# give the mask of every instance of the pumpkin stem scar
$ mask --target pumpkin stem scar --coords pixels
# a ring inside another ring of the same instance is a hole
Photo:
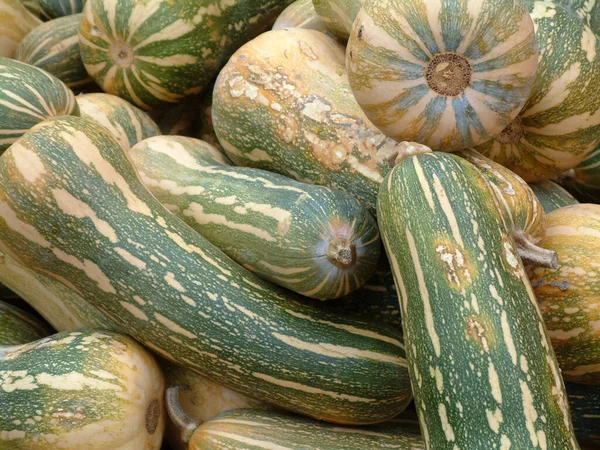
[[[523,137],[524,133],[524,128],[521,119],[517,116],[509,125],[505,127],[503,131],[499,135],[495,137],[495,140],[503,144],[513,144],[518,142]]]
[[[121,40],[114,40],[110,45],[110,56],[114,63],[121,68],[127,69],[132,65],[135,59],[135,56],[131,45]]]
[[[473,71],[471,66],[466,58],[453,52],[437,53],[427,65],[425,69],[425,76],[428,87],[437,93],[444,96],[453,97],[460,95],[470,84]]]
[[[327,252],[327,257],[332,263],[341,268],[346,268],[351,266],[355,263],[357,258],[355,246],[350,239],[344,238],[334,238],[330,243]]]

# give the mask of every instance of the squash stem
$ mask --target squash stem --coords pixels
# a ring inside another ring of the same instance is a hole
[[[514,233],[514,238],[517,250],[523,262],[527,265],[556,269],[558,268],[558,257],[557,252],[540,247],[535,245],[522,233]]]
[[[183,409],[179,400],[179,386],[171,386],[166,391],[166,408],[169,416],[180,432],[182,440],[186,444],[189,442],[196,429],[201,425],[201,422],[192,419]]]

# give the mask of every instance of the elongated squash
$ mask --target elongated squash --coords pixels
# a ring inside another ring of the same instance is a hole
[[[24,37],[38,26],[42,24],[41,20],[28,11],[19,0],[0,0],[0,22],[2,26],[0,29],[0,57],[7,57],[12,58],[20,42]]]
[[[558,184],[549,180],[546,180],[538,182],[532,183],[529,185],[542,205],[545,213],[549,213],[558,208],[579,203],[572,195]]]
[[[62,115],[79,115],[79,111],[72,91],[58,79],[44,71],[33,66],[11,59],[0,57],[0,80],[2,80],[2,90],[0,90],[0,154],[34,125],[50,117]]]
[[[578,449],[573,432],[563,381],[534,296],[521,262],[486,181],[470,163],[452,154],[437,152],[407,158],[391,171],[382,185],[378,200],[379,224],[398,290],[410,372],[419,419],[427,448],[432,450],[461,448],[470,450],[555,448]]]
[[[542,246],[557,251],[560,263],[556,270],[540,268],[533,269],[530,278],[562,370],[563,377],[570,381],[600,385],[600,310],[597,305],[600,299],[600,205],[578,204],[558,209],[547,215],[548,228],[546,237],[541,242]]]
[[[5,346],[23,344],[46,337],[52,333],[50,327],[41,320],[30,314],[6,302],[0,301],[0,346]]]
[[[241,2],[225,2],[218,0],[184,0],[176,2],[156,0],[146,3],[140,3],[134,0],[90,0],[86,2],[80,30],[81,56],[88,72],[105,92],[117,95],[144,109],[148,110],[182,101],[184,97],[200,93],[210,84],[224,60],[245,42],[270,27],[274,19],[288,4],[289,0],[256,0]]]
[[[583,448],[591,450],[596,449],[600,447],[600,386],[589,386],[576,383],[564,382],[568,393],[570,410],[572,415],[573,424],[578,441]]]
[[[365,0],[354,21],[347,46],[347,66],[350,85],[359,104],[369,119],[386,135],[400,141],[415,141],[440,151],[455,151],[481,144],[498,134],[516,117],[531,93],[537,69],[537,55],[533,21],[521,1],[482,0],[477,2],[432,0]]]
[[[15,59],[37,67],[46,71],[59,79],[72,89],[84,88],[93,83],[82,63],[79,49],[78,30],[82,14],[74,14],[51,20],[37,27],[20,42],[15,54]]]
[[[600,97],[597,92],[600,81],[600,40],[582,20],[571,12],[549,0],[541,1],[527,0],[527,4],[535,26],[539,57],[539,67],[533,90],[527,102],[515,120],[496,137],[476,147],[477,151],[505,166],[529,182],[548,179],[574,167],[584,160],[600,141]]]
[[[274,30],[289,28],[299,28],[312,29],[324,33],[328,33],[328,30],[324,22],[315,10],[312,0],[296,0],[287,7],[277,18],[272,28]]]
[[[145,155],[148,159],[150,156],[159,157],[162,155],[170,159],[164,160],[172,163],[180,163],[187,162],[189,166],[195,167],[195,165],[208,166],[232,165],[231,161],[226,156],[213,146],[202,140],[183,136],[172,136],[157,136],[145,139],[128,151],[129,155],[142,162]],[[167,209],[176,209],[168,207]]]
[[[161,131],[157,124],[143,111],[120,98],[109,94],[99,93],[78,95],[76,99],[80,110],[81,117],[93,120],[108,129],[125,150],[133,146],[138,142],[150,137],[160,135]]]
[[[467,149],[456,153],[471,163],[480,171],[489,184],[497,200],[502,215],[510,230],[519,254],[524,263],[556,268],[558,263],[556,252],[549,251],[535,245],[542,239],[546,231],[546,225],[543,207],[532,190],[524,180],[506,168],[471,149]]]
[[[352,196],[346,192],[298,182],[281,175],[253,168],[206,165],[204,147],[173,150],[175,148],[144,141],[130,149],[129,154],[145,186],[163,205],[238,263],[264,279],[308,297],[326,300],[341,297],[361,287],[373,273],[378,262],[381,244],[376,223],[370,213]]]
[[[585,160],[572,170],[566,172],[559,177],[561,185],[565,188],[578,199],[583,202],[600,203],[600,144]]]
[[[212,114],[216,135],[227,154],[236,165],[255,167],[283,174],[302,182],[317,184],[348,191],[374,213],[379,185],[390,167],[387,156],[397,150],[400,145],[379,132],[366,118],[352,95],[345,72],[343,47],[333,39],[317,31],[297,29],[277,30],[265,33],[241,47],[232,57],[219,74],[213,94]]]
[[[194,369],[241,392],[311,416],[343,423],[372,423],[382,421],[401,412],[412,398],[401,336],[393,330],[339,317],[302,304],[299,298],[264,281],[239,266],[167,210],[144,188],[124,151],[106,129],[86,119],[71,117],[49,119],[29,132],[0,159],[0,238],[25,264],[65,282],[140,342],[168,359]]]
[[[1,448],[36,450],[62,449],[67,450],[159,450],[162,440],[165,422],[164,401],[164,381],[158,365],[147,351],[129,337],[102,331],[75,331],[57,334],[31,343],[9,347],[0,347],[0,437]]]
[[[363,0],[312,0],[314,5],[315,10],[330,32],[341,40],[344,41],[348,40],[352,26],[356,17],[364,2]]]

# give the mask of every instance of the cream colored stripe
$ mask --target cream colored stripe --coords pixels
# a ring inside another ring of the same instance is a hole
[[[437,195],[437,198],[447,218],[451,228],[454,238],[461,249],[465,249],[465,247],[456,218],[446,192],[439,179],[436,174],[433,174],[434,181],[433,185]]]

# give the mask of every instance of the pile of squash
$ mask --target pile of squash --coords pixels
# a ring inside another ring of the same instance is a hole
[[[426,449],[431,450],[574,450],[600,447],[600,3],[575,0],[0,0],[0,450],[274,450]]]

